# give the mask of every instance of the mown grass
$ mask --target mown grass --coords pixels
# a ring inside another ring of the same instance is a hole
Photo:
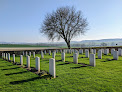
[[[122,57],[119,57],[119,60],[112,60],[113,58],[110,54],[106,56],[107,55],[103,55],[103,59],[97,59],[96,60],[96,67],[88,66],[84,66],[80,64],[68,63],[66,63],[69,62],[73,62],[73,54],[66,54],[66,59],[67,62],[62,62],[60,61],[61,59],[61,55],[62,54],[58,53],[56,55],[56,74],[57,78],[53,79],[48,78],[48,76],[44,76],[40,77],[37,75],[22,68],[18,67],[18,66],[4,60],[0,59],[0,91],[3,92],[30,92],[34,91],[41,92],[122,92]],[[44,56],[44,59],[40,59],[41,70],[45,70],[45,71],[49,72],[49,58],[52,58],[52,56],[49,56],[48,53]],[[89,64],[89,59],[84,57],[86,56],[83,54],[84,55],[79,55],[79,60],[78,58],[79,63]],[[32,55],[31,60],[31,67],[35,67],[35,60]],[[20,63],[20,59],[18,55],[16,58],[16,62]],[[26,65],[26,57],[24,57],[24,65]],[[36,56],[41,57],[41,54],[36,54]],[[12,56],[11,59],[12,61]],[[96,57],[97,58],[97,54]]]

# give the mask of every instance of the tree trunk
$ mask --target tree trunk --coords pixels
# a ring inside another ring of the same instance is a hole
[[[70,49],[70,41],[66,42],[67,44],[68,49]]]

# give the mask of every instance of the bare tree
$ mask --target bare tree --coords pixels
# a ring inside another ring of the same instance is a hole
[[[70,47],[70,43],[72,39],[73,38],[77,36],[77,35],[81,35],[85,33],[87,29],[88,23],[87,24],[87,19],[85,18],[83,18],[83,16],[81,12],[82,11],[77,11],[77,13],[74,7],[70,7],[66,6],[67,7],[61,7],[57,9],[58,10],[52,12],[51,14],[47,14],[45,17],[44,22],[43,20],[43,24],[41,28],[40,32],[43,33],[48,36],[49,40],[54,40],[56,37],[58,41],[59,40],[62,39],[60,38],[64,39],[69,49]]]

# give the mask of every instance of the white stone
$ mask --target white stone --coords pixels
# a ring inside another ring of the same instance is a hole
[[[13,61],[15,64],[15,54],[13,54]]]
[[[85,53],[85,55],[88,59],[89,57],[89,50],[86,50]]]
[[[23,57],[24,55],[24,50],[23,52]]]
[[[36,69],[39,73],[40,71],[40,58],[38,57],[35,58],[36,64]]]
[[[104,49],[102,49],[102,53],[104,54]]]
[[[29,56],[31,57],[31,52],[29,52]]]
[[[113,54],[113,58],[114,60],[118,60],[118,51],[114,51]]]
[[[79,51],[78,50],[74,50],[76,51],[74,52],[78,54],[78,58],[79,56]]]
[[[35,52],[33,52],[33,58],[35,58]]]
[[[28,52],[26,50],[25,56],[29,55],[28,54]]]
[[[23,65],[23,55],[20,55],[20,64]]]
[[[120,47],[118,50],[118,55],[121,56],[122,56],[122,49]]]
[[[41,59],[45,58],[44,57],[43,51],[41,51]]]
[[[56,77],[56,73],[55,64],[55,60],[56,59],[53,58],[49,59],[49,74],[52,75],[55,79]]]
[[[61,51],[65,53],[65,50],[64,49]]]
[[[74,53],[73,56],[73,62],[76,64],[78,64],[78,53]]]
[[[10,53],[8,53],[8,61],[10,61]]]
[[[93,49],[90,50],[93,55]]]
[[[114,48],[112,49],[111,50],[111,54],[112,56],[115,50]]]
[[[8,58],[8,54],[6,52],[6,61]]]
[[[74,53],[77,53],[77,49],[76,48]]]
[[[85,52],[90,50],[86,49],[85,48]]]
[[[109,53],[109,49],[105,49],[104,52],[105,55],[108,55]]]
[[[49,55],[51,55],[51,51],[49,49]]]
[[[58,53],[58,50],[56,50],[56,53]]]
[[[52,58],[56,59],[55,58],[55,52],[52,53]]]
[[[91,66],[95,67],[96,65],[95,54],[90,54],[89,62]]]
[[[70,54],[72,54],[72,50],[70,48]]]
[[[93,49],[93,54],[96,54],[96,49]]]
[[[102,50],[98,50],[98,59],[102,59]]]
[[[62,50],[60,50],[60,53],[62,53]]]
[[[74,53],[74,49],[72,49],[73,54]]]
[[[45,56],[46,54],[46,49],[44,52]]]
[[[56,56],[56,50],[52,51],[55,53]]]
[[[66,49],[66,53],[69,53],[69,49]]]
[[[65,62],[65,53],[63,51],[61,57],[63,62]]]
[[[2,54],[2,59],[3,57],[3,52]]]
[[[67,53],[67,49],[65,49],[65,53]]]
[[[30,56],[26,56],[27,60],[26,58],[27,62],[26,60],[27,66],[27,68],[30,68]]]
[[[3,53],[3,57],[5,60],[5,53]]]

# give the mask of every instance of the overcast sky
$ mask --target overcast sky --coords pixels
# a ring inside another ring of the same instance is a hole
[[[58,7],[65,6],[73,6],[77,9],[75,10],[80,10],[82,11],[85,18],[87,18],[87,19],[89,23],[89,29],[86,33],[85,35],[74,38],[73,41],[90,40],[102,39],[115,38],[122,38],[122,0],[0,0],[0,41],[9,42],[34,42],[32,43],[39,42],[49,42],[47,38],[42,34],[41,34],[39,30],[44,19],[46,14],[56,10]]]

